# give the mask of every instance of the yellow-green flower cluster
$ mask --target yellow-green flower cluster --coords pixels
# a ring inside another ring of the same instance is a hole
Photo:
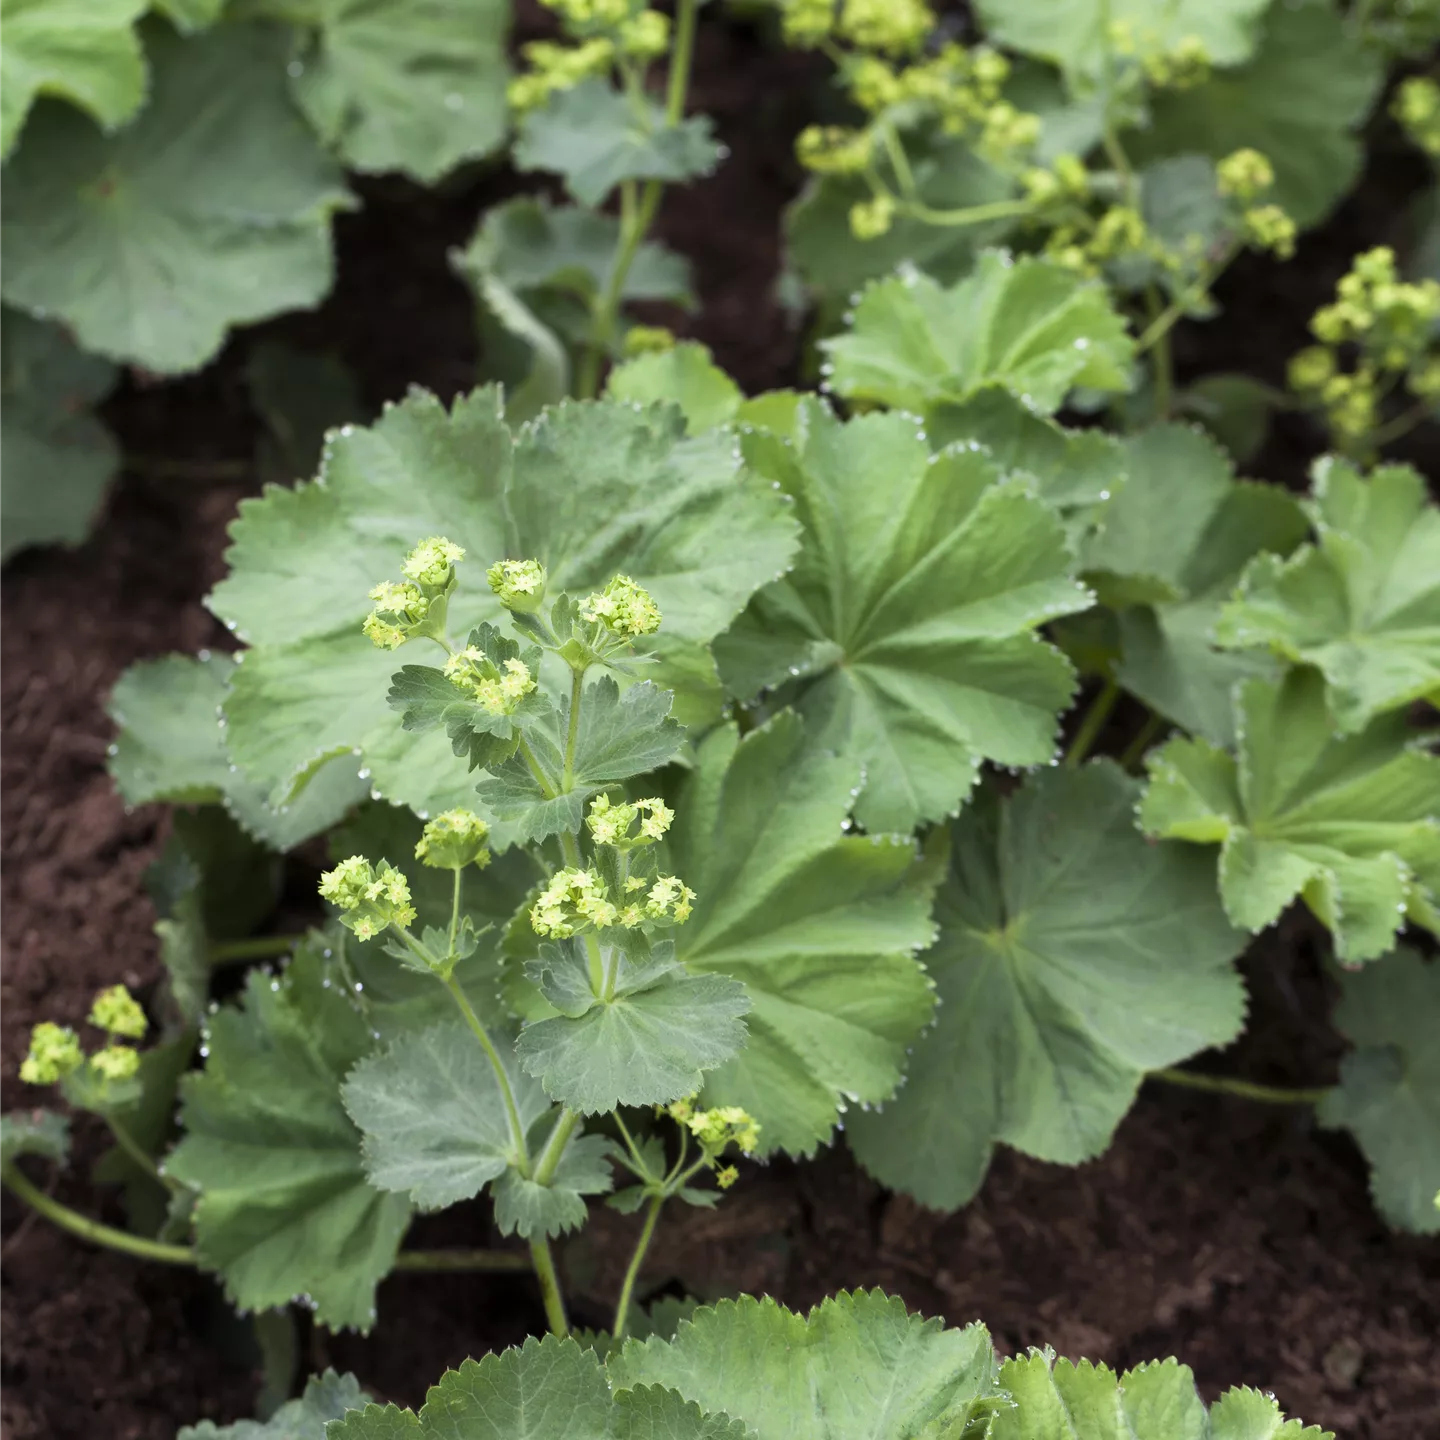
[[[661,611],[651,596],[628,575],[616,575],[601,592],[592,594],[579,604],[581,617],[588,622],[600,624],[613,634],[625,638],[635,638],[653,633],[659,629],[662,621]]]
[[[506,609],[516,613],[531,614],[538,612],[545,597],[547,578],[546,568],[537,560],[501,560],[487,569],[487,580],[492,590]]]
[[[362,632],[379,648],[394,649],[405,643],[425,621],[430,609],[430,602],[416,584],[381,582],[368,593],[375,606],[363,623]]]
[[[870,163],[874,146],[870,132],[849,127],[810,125],[800,133],[796,141],[796,155],[801,164],[812,172],[820,174],[856,174],[864,171]]]
[[[618,42],[620,51],[627,56],[641,62],[653,61],[666,53],[670,44],[670,19],[663,12],[646,10],[620,24]]]
[[[1342,441],[1359,442],[1376,426],[1382,394],[1398,381],[1416,398],[1426,401],[1440,396],[1440,352],[1437,348],[1436,327],[1440,319],[1440,281],[1403,282],[1398,275],[1393,250],[1380,246],[1356,257],[1350,270],[1338,283],[1336,300],[1315,313],[1310,328],[1319,344],[1297,353],[1289,365],[1289,382],[1295,391],[1324,409],[1330,427]],[[1357,357],[1353,369],[1346,369],[1341,360],[1340,347],[1352,347]]]
[[[1433,78],[1417,76],[1406,80],[1399,86],[1390,110],[1414,142],[1431,156],[1440,158],[1440,86]]]
[[[1221,196],[1235,199],[1245,204],[1252,203],[1274,185],[1274,170],[1267,157],[1255,149],[1246,147],[1225,156],[1216,163],[1217,188]]]
[[[867,200],[857,202],[851,206],[848,216],[850,228],[855,238],[863,241],[879,238],[891,229],[896,211],[896,203],[889,194],[877,194]]]
[[[420,635],[440,636],[443,632],[448,598],[456,582],[455,566],[464,558],[464,549],[443,537],[428,538],[413,548],[402,563],[401,572],[406,577],[403,583],[381,582],[368,593],[375,606],[362,625],[363,633],[379,648],[394,649]]]
[[[116,984],[100,991],[95,997],[89,1016],[90,1023],[111,1034],[130,1039],[143,1039],[149,1025],[142,1008],[123,984]]]
[[[28,1054],[20,1066],[19,1075],[21,1080],[30,1084],[43,1085],[56,1083],[81,1066],[85,1058],[78,1036],[72,1029],[48,1021],[37,1024],[32,1031]]]
[[[786,44],[795,48],[813,48],[831,37],[836,20],[836,0],[783,0],[782,33]]]
[[[415,857],[431,868],[461,870],[472,863],[482,869],[490,863],[491,855],[488,845],[488,824],[473,812],[458,808],[441,813],[427,822],[415,850]]]
[[[923,0],[844,0],[835,29],[839,38],[859,48],[885,54],[902,55],[917,53],[935,28],[935,14]]]
[[[684,923],[692,912],[695,892],[674,876],[660,876],[650,886],[644,904],[644,911],[647,918],[657,921],[677,923]]]
[[[635,875],[628,878],[619,897],[612,895],[603,878],[591,868],[568,867],[555,873],[530,910],[531,927],[540,935],[558,939],[568,938],[589,928],[602,929],[620,926],[631,930],[644,923],[679,924],[688,919],[696,894],[674,876],[660,876],[649,882]]]
[[[1122,19],[1111,22],[1107,37],[1113,56],[1134,61],[1146,81],[1154,88],[1185,89],[1200,83],[1210,75],[1211,59],[1207,48],[1199,37],[1187,34],[1168,46],[1158,32],[1148,28],[1138,32],[1131,20]]]
[[[341,911],[341,920],[361,941],[371,939],[389,926],[406,927],[416,918],[407,879],[384,859],[375,867],[362,856],[356,854],[321,876],[318,893]]]
[[[1282,260],[1293,258],[1295,252],[1297,229],[1295,222],[1283,208],[1275,204],[1264,204],[1246,209],[1243,215],[1244,234],[1248,244],[1256,249],[1269,251]]]
[[[421,542],[408,554],[401,567],[402,574],[416,585],[435,590],[447,588],[453,576],[455,566],[465,557],[464,549],[443,537],[431,537]]]
[[[89,1066],[105,1081],[115,1082],[130,1079],[139,1071],[139,1053],[131,1047],[111,1044],[97,1051],[89,1057]]]
[[[677,342],[675,334],[664,326],[637,325],[630,326],[625,333],[622,346],[624,356],[629,359],[642,355],[664,353],[675,348]]]
[[[554,93],[572,88],[588,77],[607,74],[613,66],[644,65],[666,54],[670,44],[670,19],[664,12],[648,9],[633,0],[543,0],[560,17],[574,44],[534,40],[521,48],[529,68],[511,80],[506,93],[511,107],[522,113],[540,107]]]
[[[658,798],[639,799],[633,802],[616,804],[603,794],[592,799],[586,823],[595,842],[625,851],[656,843],[667,832],[674,818],[674,811]],[[632,831],[638,821],[638,830]]]
[[[513,77],[507,87],[507,99],[512,109],[522,114],[540,107],[556,92],[570,89],[590,76],[606,74],[614,61],[615,45],[609,37],[597,36],[573,45],[567,45],[551,41],[531,41],[522,47],[522,53],[529,66],[528,70]]]
[[[742,1153],[753,1154],[758,1150],[761,1126],[743,1108],[736,1106],[722,1106],[709,1109],[698,1109],[692,1097],[674,1102],[662,1108],[676,1123],[682,1125],[699,1144],[719,1188],[728,1190],[738,1178],[738,1170],[732,1165],[719,1166],[718,1161],[730,1144],[735,1144]]]
[[[526,664],[518,658],[509,658],[500,666],[476,646],[468,646],[448,657],[443,674],[458,688],[465,692],[490,714],[498,716],[512,715],[526,696],[535,691],[537,682]]]

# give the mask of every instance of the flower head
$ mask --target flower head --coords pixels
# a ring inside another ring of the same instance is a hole
[[[536,933],[558,939],[566,938],[587,927],[607,928],[619,923],[619,909],[610,898],[604,882],[593,870],[569,867],[554,874],[530,911],[531,924]]]
[[[1216,164],[1217,188],[1222,196],[1233,197],[1243,203],[1250,203],[1274,185],[1274,170],[1267,157],[1255,149],[1246,147],[1225,156]]]
[[[467,810],[459,808],[444,812],[427,822],[415,850],[416,857],[432,868],[459,870],[473,863],[481,869],[488,865],[491,855],[488,846],[488,824],[478,816]]]
[[[90,1057],[89,1064],[105,1081],[120,1081],[132,1078],[137,1073],[139,1066],[139,1056],[136,1050],[128,1046],[112,1044],[98,1051]]]
[[[506,609],[516,613],[533,614],[539,610],[544,600],[547,580],[547,569],[536,559],[499,561],[487,569],[487,580],[492,590]]]
[[[666,53],[670,42],[670,18],[661,12],[647,9],[619,25],[619,48],[623,54],[642,61],[653,60]]]
[[[20,1068],[20,1079],[28,1084],[42,1085],[56,1083],[75,1070],[84,1062],[84,1055],[78,1037],[72,1029],[49,1022],[42,1022],[33,1028],[28,1053]]]
[[[395,649],[413,637],[430,612],[431,602],[416,584],[382,582],[368,593],[375,606],[362,625],[363,632],[378,648]]]
[[[673,820],[675,813],[658,798],[643,799],[628,803],[615,804],[603,793],[591,801],[587,824],[596,843],[626,850],[654,843],[663,837]],[[631,828],[639,821],[638,833],[632,835]]]
[[[100,990],[95,998],[89,1017],[90,1023],[114,1035],[134,1039],[142,1038],[149,1026],[144,1011],[122,983]]]
[[[936,17],[924,0],[845,0],[838,27],[839,35],[859,48],[885,53],[902,54],[918,52],[935,28]]]
[[[633,638],[654,633],[661,625],[662,615],[653,598],[628,575],[616,575],[600,593],[591,594],[580,604],[580,614],[584,620],[602,625],[613,634],[627,638]]]
[[[368,940],[391,925],[406,926],[416,918],[406,877],[383,859],[375,867],[361,855],[349,858],[321,877],[318,893],[342,912],[341,921],[362,940]]]
[[[1281,259],[1290,259],[1294,256],[1297,231],[1295,222],[1282,207],[1272,204],[1267,204],[1246,209],[1243,217],[1245,234],[1248,241],[1258,249],[1271,251]]]
[[[443,673],[458,688],[467,692],[484,710],[493,715],[506,716],[513,714],[523,699],[536,689],[536,680],[524,662],[512,657],[498,664],[476,646],[469,646],[448,658]]]
[[[695,892],[674,876],[662,875],[657,878],[650,887],[644,903],[645,914],[652,920],[680,924],[688,919],[692,911]]]
[[[849,210],[848,219],[851,231],[855,238],[863,241],[877,239],[888,232],[893,222],[896,210],[895,202],[890,195],[878,194],[867,200],[854,203]]]
[[[448,586],[454,575],[454,566],[466,556],[464,549],[445,538],[436,536],[425,540],[416,545],[402,563],[401,570],[406,577],[417,584],[434,589],[442,589]]]

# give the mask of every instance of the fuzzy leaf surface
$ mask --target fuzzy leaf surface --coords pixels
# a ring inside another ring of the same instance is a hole
[[[899,1083],[906,1049],[931,1015],[932,984],[914,955],[933,939],[929,897],[914,880],[915,847],[907,838],[846,836],[841,831],[860,774],[854,761],[807,746],[801,720],[786,711],[739,740],[731,727],[720,728],[700,745],[696,766],[674,801],[678,818],[669,838],[667,865],[697,891],[694,914],[675,933],[676,955],[695,973],[725,975],[743,982],[751,1000],[746,1046],[736,1057],[706,1075],[705,1105],[740,1104],[761,1123],[761,1150],[808,1154],[829,1137],[847,1098],[874,1103],[889,1097]]]
[[[9,1112],[0,1117],[0,1166],[7,1166],[25,1154],[34,1155],[63,1164],[68,1157],[70,1145],[69,1126],[66,1116],[43,1109]]]
[[[1264,555],[1247,567],[1234,600],[1227,606],[1216,632],[1219,644],[1235,647],[1266,645],[1291,663],[1314,665],[1325,675],[1327,703],[1345,731],[1356,731],[1377,715],[1425,697],[1440,702],[1440,510],[1430,501],[1424,479],[1409,466],[1383,466],[1366,479],[1348,463],[1330,457],[1316,465],[1311,512],[1318,538],[1287,559]]]
[[[1406,730],[1403,715],[1380,716],[1355,734],[1341,735],[1325,704],[1322,678],[1313,670],[1293,670],[1278,684],[1257,679],[1242,683],[1237,692],[1238,759],[1202,740],[1174,739],[1147,757],[1150,782],[1138,814],[1142,828],[1151,836],[1220,845],[1218,885],[1231,922],[1253,932],[1273,924],[1291,901],[1299,896],[1332,931],[1341,961],[1368,961],[1387,951],[1405,919],[1440,930],[1440,756],[1423,753]]]
[[[977,1193],[998,1140],[1046,1161],[1075,1164],[1101,1153],[1133,1101],[1145,1073],[1236,1037],[1244,1021],[1245,991],[1232,963],[1246,938],[1229,924],[1216,896],[1210,864],[1183,845],[1146,843],[1132,822],[1140,786],[1107,760],[1083,768],[1044,770],[1003,801],[988,792],[954,824],[950,870],[936,907],[941,937],[925,959],[938,987],[937,1024],[916,1043],[901,1093],[880,1112],[853,1117],[846,1131],[854,1153],[877,1178],[936,1209],[956,1209]]]
[[[673,947],[666,941],[652,955],[633,963],[624,955],[613,959],[619,970],[613,998],[606,1000],[592,993],[583,946],[573,942],[542,951],[542,992],[556,982],[555,971],[568,972],[559,981],[568,995],[579,998],[562,1013],[527,1026],[519,1035],[515,1049],[523,1069],[540,1080],[551,1098],[584,1114],[607,1113],[621,1107],[667,1103],[697,1092],[706,1072],[733,1059],[745,1044],[746,1028],[742,1018],[751,1008],[743,983],[715,973],[691,975],[673,961]]]
[[[348,1074],[341,1092],[346,1111],[364,1134],[362,1152],[369,1182],[381,1191],[407,1194],[420,1209],[439,1209],[473,1197],[517,1162],[499,1082],[490,1063],[465,1021],[457,1019],[402,1038],[384,1052],[365,1058]],[[551,1108],[541,1089],[512,1065],[506,1066],[524,1132]],[[508,1043],[497,1046],[504,1060]]]
[[[1128,388],[1133,344],[1104,287],[1044,259],[986,251],[969,277],[948,288],[913,269],[871,284],[861,294],[848,332],[822,342],[832,364],[834,391],[848,398],[920,412],[939,402],[962,402],[987,383],[1002,386],[1039,414],[1053,414],[1073,385],[1116,391]]]
[[[596,76],[571,87],[553,92],[546,104],[522,118],[512,158],[519,171],[549,171],[561,175],[571,195],[582,205],[597,207],[620,181],[641,179],[683,182],[711,172],[720,154],[707,117],[695,116],[667,126],[662,107],[644,99],[644,117],[637,115],[636,104]]]
[[[1234,743],[1234,721],[1231,697],[1236,682],[1256,676],[1278,679],[1279,667],[1266,653],[1220,650],[1211,638],[1244,567],[1256,554],[1288,555],[1302,540],[1306,523],[1299,505],[1280,487],[1236,480],[1229,459],[1216,443],[1197,428],[1172,424],[1153,427],[1125,441],[1127,483],[1104,512],[1102,527],[1083,549],[1083,569],[1103,602],[1118,611],[1121,653],[1115,676],[1123,686],[1165,717],[1221,746]]]
[[[149,47],[153,73],[150,99],[134,124],[108,137],[75,111],[52,106],[37,116],[7,170],[9,216],[0,243],[5,301],[65,321],[84,349],[163,374],[196,369],[218,352],[229,327],[315,304],[332,284],[330,215],[350,202],[341,177],[291,103],[285,88],[283,34],[269,27],[236,23],[187,40],[157,29]]]
[[[194,1214],[198,1258],[205,1267],[218,1271],[234,1304],[255,1311],[283,1305],[308,1292],[318,1321],[336,1329],[349,1325],[367,1331],[374,1320],[375,1286],[391,1268],[411,1213],[407,1199],[373,1190],[363,1175],[360,1134],[345,1112],[339,1088],[347,1072],[374,1047],[371,1031],[346,994],[328,981],[319,943],[306,942],[279,979],[252,970],[240,1008],[224,1007],[210,1019],[207,1068],[186,1078],[182,1086],[182,1121],[186,1134],[167,1162],[167,1171],[200,1193]]]
[[[1319,1105],[1321,1123],[1350,1128],[1372,1168],[1371,1189],[1379,1212],[1395,1227],[1427,1234],[1440,1233],[1440,1210],[1435,1201],[1440,1192],[1440,1051],[1434,1040],[1440,1029],[1440,966],[1403,945],[1377,965],[1339,976],[1343,994],[1333,1016],[1335,1025],[1356,1047],[1341,1062],[1340,1083]]]
[[[319,482],[245,502],[232,529],[231,574],[211,596],[212,607],[254,646],[234,680],[227,708],[232,756],[256,781],[285,794],[319,757],[360,748],[374,787],[386,798],[427,812],[474,802],[473,782],[456,764],[443,731],[407,735],[385,697],[398,656],[376,650],[359,631],[375,581],[393,574],[406,551],[422,536],[441,533],[467,548],[460,584],[449,605],[452,635],[500,614],[482,567],[502,555],[538,558],[548,566],[551,587],[582,593],[626,572],[654,595],[665,617],[656,641],[658,683],[706,693],[702,677],[713,670],[706,648],[761,585],[786,568],[794,546],[794,524],[768,483],[742,472],[724,431],[687,440],[679,410],[658,406],[641,412],[615,401],[561,406],[512,437],[500,415],[497,393],[485,389],[456,401],[451,412],[424,391],[389,409],[374,426],[333,436]]]
[[[1318,224],[1351,188],[1361,166],[1362,150],[1356,133],[1370,111],[1382,84],[1384,67],[1379,51],[1357,43],[1333,0],[1302,0],[1295,4],[1272,4],[1264,16],[1261,44],[1253,59],[1238,68],[1215,70],[1207,80],[1188,89],[1158,91],[1150,97],[1150,124],[1123,137],[1132,160],[1142,164],[1171,155],[1199,152],[1217,160],[1247,145],[1264,153],[1275,169],[1275,187],[1266,198],[1284,207],[1302,228]],[[1206,10],[1224,8],[1196,0]]]
[[[423,183],[431,185],[461,162],[489,153],[503,141],[506,125],[504,95],[508,69],[504,55],[511,11],[508,0],[322,0],[313,13],[314,28],[300,32],[290,72],[292,92],[318,134],[354,171],[371,172],[400,171]],[[285,19],[287,8],[281,0],[273,8]]]
[[[713,361],[708,348],[696,342],[685,341],[663,352],[637,356],[610,370],[605,393],[622,400],[643,404],[669,400],[679,405],[686,418],[688,434],[696,434],[733,420],[741,408],[743,397],[739,387]]]
[[[146,82],[145,59],[133,24],[148,7],[148,0],[2,0],[0,14],[0,158],[8,158],[34,100],[43,95],[56,96],[84,109],[100,125],[112,130],[131,118],[144,101]]]
[[[612,1381],[622,1388],[646,1382],[669,1387],[708,1410],[722,1411],[746,1422],[758,1440],[861,1440],[865,1437],[960,1434],[968,1421],[985,1415],[995,1396],[995,1361],[988,1332],[978,1323],[959,1331],[908,1313],[903,1302],[877,1291],[841,1292],[802,1316],[769,1299],[745,1297],[702,1309],[680,1326],[674,1340],[631,1341],[608,1363]]]
[[[1232,67],[1248,60],[1256,48],[1260,20],[1269,0],[1173,0],[1158,6],[1151,0],[982,0],[978,7],[988,40],[1061,66],[1076,77],[1094,77],[1102,68],[1111,45],[1106,26],[1117,22],[1129,25],[1139,43],[1169,53],[1182,41],[1198,38],[1215,66]]]
[[[706,1417],[697,1406],[671,1391],[644,1384],[613,1395],[598,1355],[571,1339],[530,1338],[520,1347],[466,1361],[431,1387],[419,1415],[390,1406],[373,1406],[331,1427],[326,1440],[747,1440],[746,1426],[723,1415]]]
[[[959,809],[984,758],[1014,767],[1043,763],[1052,755],[1058,714],[1068,705],[1076,683],[1068,660],[1034,633],[1048,619],[1088,608],[1091,596],[1075,579],[1075,561],[1063,524],[1024,478],[1004,479],[991,458],[971,448],[933,456],[912,421],[900,415],[864,415],[842,424],[822,403],[800,405],[794,444],[765,436],[748,437],[750,462],[792,494],[805,537],[793,572],[765,589],[716,650],[723,675],[739,698],[796,680],[797,702],[816,745],[838,749],[865,777],[855,816],[869,831],[903,833]]]
[[[308,1379],[302,1396],[282,1404],[267,1421],[243,1420],[221,1427],[208,1420],[180,1429],[176,1440],[326,1440],[328,1422],[341,1420],[347,1413],[363,1409],[370,1401],[352,1374],[339,1375],[331,1368]]]
[[[119,446],[91,409],[114,385],[115,369],[107,360],[80,351],[61,327],[36,320],[20,311],[6,311],[0,331],[0,449],[3,453],[3,492],[0,496],[0,560],[32,544],[80,544],[89,534],[109,484],[119,466]]]

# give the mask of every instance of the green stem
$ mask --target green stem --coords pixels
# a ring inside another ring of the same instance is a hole
[[[1003,201],[951,210],[937,210],[919,202],[901,199],[896,206],[900,213],[933,226],[965,227],[1028,213],[1034,209],[1034,202],[1028,199]]]
[[[213,965],[256,959],[269,958],[286,954],[293,950],[305,937],[300,934],[280,934],[213,943],[208,948],[208,960]]]
[[[654,1195],[650,1201],[645,1222],[638,1240],[623,1282],[616,1308],[612,1329],[613,1338],[617,1343],[624,1338],[632,1296],[637,1278],[650,1244],[664,1203],[664,1195]]]
[[[451,995],[483,1049],[497,1078],[505,1105],[512,1143],[517,1157],[517,1169],[523,1177],[529,1178],[530,1163],[524,1128],[521,1121],[508,1074],[499,1054],[459,984],[452,976],[444,982]]]
[[[570,1139],[582,1118],[579,1112],[566,1108],[557,1122],[535,1166],[534,1179],[537,1184],[547,1186],[552,1183]]]
[[[1163,1068],[1149,1072],[1148,1078],[1183,1087],[1210,1092],[1234,1095],[1243,1098],[1267,1103],[1305,1105],[1318,1104],[1330,1091],[1330,1087],[1296,1088],[1271,1086],[1234,1077],[1216,1076],[1175,1068]]]
[[[472,1249],[468,1250],[402,1251],[397,1255],[394,1269],[398,1271],[419,1272],[525,1272],[531,1268],[530,1259],[524,1253],[495,1250]]]
[[[1065,766],[1073,768],[1080,765],[1089,752],[1118,700],[1121,691],[1117,683],[1112,679],[1105,682],[1088,709],[1064,757]]]
[[[113,1113],[105,1113],[103,1117],[120,1149],[126,1154],[149,1176],[168,1189],[174,1191],[182,1188],[177,1181],[161,1172],[155,1159],[138,1143],[125,1125]]]
[[[1369,438],[1370,445],[1377,449],[1400,438],[1425,419],[1431,412],[1433,401],[1422,401],[1372,432]]]
[[[517,750],[526,764],[545,798],[552,799],[556,797],[557,792],[547,778],[527,743],[522,736],[517,743]]]
[[[452,906],[452,914],[448,931],[447,962],[455,953],[455,947],[460,918],[462,891],[462,871],[459,867],[454,870],[454,880]]]
[[[626,220],[623,210],[620,242],[615,261],[593,316],[590,338],[581,360],[576,385],[577,399],[593,398],[598,392],[601,366],[613,334],[630,268],[659,206],[664,183],[654,179],[646,184],[641,199]],[[667,128],[677,125],[683,117],[693,58],[699,0],[678,0],[674,38],[670,61],[665,118]]]
[[[577,668],[572,674],[569,716],[563,766],[561,791],[566,794],[574,788],[574,773],[579,719],[583,696],[584,671]]]
[[[189,1247],[168,1244],[140,1237],[89,1218],[47,1195],[32,1183],[15,1166],[11,1165],[0,1171],[0,1181],[14,1194],[56,1225],[85,1240],[127,1254],[168,1264],[192,1265],[196,1263],[193,1250]]]
[[[548,1325],[552,1333],[562,1338],[568,1335],[569,1327],[560,1286],[551,1251],[547,1241],[542,1239],[530,1242],[532,1265],[540,1285]]]
[[[919,191],[902,142],[889,123],[882,123],[879,127],[886,152],[903,196],[912,202]]]
[[[1120,758],[1121,767],[1128,771],[1136,769],[1149,746],[1165,727],[1167,722],[1161,715],[1152,712],[1141,729],[1127,746]]]

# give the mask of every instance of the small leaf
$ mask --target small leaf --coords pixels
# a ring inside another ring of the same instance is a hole
[[[466,1023],[457,1019],[400,1039],[385,1052],[363,1059],[349,1074],[341,1091],[346,1110],[364,1134],[362,1151],[368,1180],[379,1190],[407,1193],[417,1207],[436,1210],[473,1197],[518,1160],[500,1087],[492,1065]],[[511,1065],[508,1071],[523,1134],[550,1108],[541,1089]],[[510,1044],[501,1033],[494,1036],[503,1057]]]
[[[543,1186],[510,1168],[494,1185],[495,1223],[503,1235],[517,1233],[523,1238],[552,1237],[583,1225],[588,1217],[584,1196],[608,1194],[614,1183],[610,1164],[611,1142],[601,1135],[583,1135],[570,1142],[550,1183]]]
[[[55,316],[71,327],[84,349],[163,374],[194,370],[218,352],[229,327],[315,304],[332,284],[329,216],[350,203],[339,174],[285,94],[283,35],[273,27],[235,23],[186,41],[160,27],[151,36],[152,93],[135,123],[113,135],[103,134],[76,112],[52,106],[36,116],[7,168],[8,216],[0,242],[4,299],[13,305]]]
[[[984,385],[1000,385],[1037,413],[1054,413],[1074,385],[1107,390],[1127,390],[1134,346],[1103,285],[1088,281],[1048,260],[1026,256],[1014,262],[1005,252],[986,251],[970,277],[947,289],[914,270],[869,285],[859,299],[849,331],[822,343],[833,365],[833,384],[838,395],[920,412],[935,404],[963,402]]]
[[[554,91],[545,105],[522,118],[513,152],[514,165],[523,172],[548,171],[562,176],[571,195],[584,206],[599,206],[609,192],[623,180],[643,179],[682,182],[710,173],[720,155],[708,118],[697,116],[667,125],[662,107],[647,99],[634,101],[593,76],[570,88]]]
[[[1440,699],[1440,509],[1430,503],[1424,479],[1409,466],[1383,466],[1365,480],[1353,467],[1332,457],[1318,463],[1313,474],[1315,498],[1310,509],[1318,538],[1286,559],[1260,555],[1245,571],[1234,599],[1225,609],[1216,630],[1217,643],[1229,647],[1267,646],[1292,663],[1314,665],[1325,675],[1327,702],[1344,730],[1355,732],[1377,715],[1422,698]]]
[[[322,1325],[368,1330],[374,1321],[375,1287],[392,1266],[411,1211],[405,1198],[380,1194],[366,1183],[361,1162],[361,1137],[344,1110],[339,1089],[345,1074],[374,1047],[366,1021],[331,979],[318,941],[302,945],[281,979],[251,971],[241,1008],[224,1007],[210,1019],[208,1065],[182,1083],[184,1137],[167,1162],[167,1171],[200,1193],[194,1216],[198,1259],[219,1273],[234,1304],[249,1309],[274,1308],[308,1292]]]
[[[904,1089],[878,1113],[854,1116],[846,1132],[856,1156],[877,1178],[935,1208],[956,1209],[976,1194],[999,1140],[1046,1161],[1075,1164],[1103,1152],[1147,1073],[1234,1038],[1244,1024],[1245,992],[1232,964],[1246,938],[1225,920],[1208,863],[1184,846],[1148,844],[1134,829],[1133,814],[1140,787],[1107,760],[1079,769],[1043,770],[1002,802],[989,790],[954,825],[949,875],[938,900],[939,941],[925,957],[938,985],[937,1023],[915,1044]]]
[[[60,1114],[42,1109],[13,1111],[0,1116],[0,1167],[8,1166],[24,1155],[31,1154],[62,1164],[68,1159],[70,1143],[68,1119]]]
[[[1147,757],[1150,782],[1138,814],[1146,834],[1220,846],[1218,885],[1231,922],[1254,932],[1272,924],[1298,895],[1332,931],[1338,956],[1347,963],[1373,959],[1387,950],[1405,919],[1440,930],[1440,757],[1412,747],[1402,715],[1381,716],[1353,735],[1340,734],[1324,702],[1323,682],[1315,670],[1292,670],[1280,684],[1253,679],[1237,687],[1238,760],[1200,740],[1175,739]]]
[[[77,545],[87,538],[119,464],[119,446],[91,409],[112,389],[115,368],[103,358],[83,353],[61,328],[7,309],[0,332],[0,443],[4,453],[0,560],[30,545],[53,543]]]
[[[1235,1387],[1228,1391],[1211,1407],[1209,1440],[1334,1440],[1333,1433],[1308,1425],[1297,1419],[1286,1420],[1273,1396],[1245,1387]]]
[[[709,349],[695,341],[686,341],[660,353],[641,355],[613,368],[607,380],[606,393],[622,400],[642,404],[669,401],[679,405],[686,418],[687,433],[693,435],[734,420],[744,397],[738,386],[713,362]]]
[[[1440,1191],[1440,1052],[1434,1040],[1440,1029],[1440,966],[1424,960],[1416,950],[1401,946],[1377,964],[1339,976],[1343,994],[1333,1016],[1335,1025],[1356,1047],[1341,1061],[1340,1085],[1321,1102],[1318,1116],[1324,1125],[1350,1128],[1372,1168],[1371,1186],[1377,1208],[1392,1226],[1425,1234],[1440,1233],[1440,1208],[1435,1203]]]
[[[353,1375],[340,1375],[331,1369],[307,1381],[303,1395],[281,1405],[266,1422],[245,1420],[221,1427],[208,1420],[181,1428],[176,1440],[326,1440],[328,1422],[336,1422],[368,1405],[369,1399]]]
[[[994,1357],[988,1333],[977,1323],[958,1331],[908,1313],[902,1302],[876,1291],[841,1292],[802,1317],[771,1300],[745,1297],[698,1310],[673,1339],[630,1340],[609,1362],[610,1380],[622,1390],[643,1383],[668,1386],[706,1410],[721,1411],[749,1424],[759,1440],[864,1440],[878,1436],[961,1435],[969,1421],[983,1417],[997,1398]]]

